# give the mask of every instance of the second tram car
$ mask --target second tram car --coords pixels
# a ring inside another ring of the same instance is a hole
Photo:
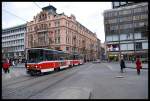
[[[48,49],[42,48],[29,48],[25,50],[26,56],[26,60],[27,60],[25,64],[26,69],[28,74],[32,75],[39,74],[46,72],[53,71],[58,71],[63,68],[74,67],[72,66],[83,64],[84,62],[82,56],[78,54],[72,54],[62,51]]]

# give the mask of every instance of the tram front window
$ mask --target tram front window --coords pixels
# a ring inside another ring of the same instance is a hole
[[[41,62],[43,59],[43,51],[41,50],[28,50],[28,57],[27,62],[30,63],[34,63]]]

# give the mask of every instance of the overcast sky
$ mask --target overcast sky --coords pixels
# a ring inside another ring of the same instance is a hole
[[[57,8],[57,13],[63,13],[63,11],[65,15],[70,16],[71,14],[75,15],[77,21],[81,23],[84,26],[93,32],[95,32],[96,33],[98,38],[100,39],[102,43],[105,41],[104,27],[103,14],[104,10],[107,10],[112,8],[111,2],[36,2],[36,4],[33,2],[2,2],[2,29],[19,25],[26,23],[26,21],[30,21],[33,20],[33,16],[34,16],[42,10],[40,8],[47,6],[50,4]]]

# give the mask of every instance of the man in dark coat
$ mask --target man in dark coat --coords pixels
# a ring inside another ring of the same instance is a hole
[[[122,74],[123,72],[124,67],[125,69],[125,63],[123,59],[123,57],[120,62],[121,72]]]

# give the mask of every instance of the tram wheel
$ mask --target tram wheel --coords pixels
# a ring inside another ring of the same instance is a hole
[[[69,65],[70,68],[74,66],[70,65]]]
[[[54,71],[60,71],[60,67],[56,67],[58,68],[54,68]]]

